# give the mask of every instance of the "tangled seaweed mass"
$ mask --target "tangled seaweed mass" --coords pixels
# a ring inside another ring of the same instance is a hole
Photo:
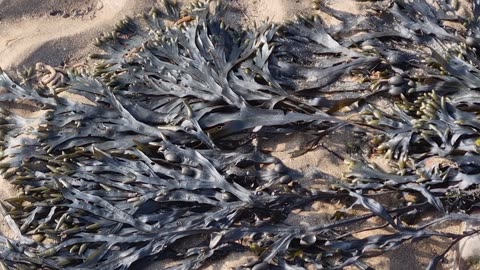
[[[369,267],[363,260],[372,251],[388,251],[405,243],[435,236],[448,239],[453,245],[476,230],[459,234],[445,233],[435,229],[438,224],[476,219],[467,213],[478,204],[478,185],[480,181],[480,122],[477,117],[480,100],[480,61],[476,53],[480,48],[480,0],[473,0],[471,18],[456,15],[454,3],[437,0],[434,5],[422,0],[400,0],[372,9],[374,16],[357,16],[317,4],[318,8],[341,21],[340,26],[326,27],[319,17],[304,18],[279,26],[266,23],[252,29],[230,29],[221,19],[226,7],[220,3],[196,3],[186,9],[187,20],[174,1],[164,0],[164,6],[136,19],[126,18],[118,23],[114,31],[99,38],[96,44],[105,52],[91,56],[99,60],[93,71],[72,70],[47,72],[51,67],[39,65],[43,74],[39,84],[32,80],[32,70],[25,70],[18,85],[4,73],[0,73],[0,101],[28,102],[41,108],[33,124],[23,117],[5,109],[0,109],[0,168],[4,178],[22,188],[23,195],[2,201],[0,210],[14,235],[11,239],[0,235],[1,269],[127,269],[136,261],[153,255],[157,260],[171,259],[182,262],[167,269],[198,269],[209,259],[239,248],[250,249],[259,255],[257,260],[243,267],[255,269],[339,269],[349,264],[365,270]],[[279,159],[259,150],[255,142],[258,137],[272,138],[283,134],[304,133],[314,138],[303,151],[311,150],[325,135],[347,126],[371,139],[374,155],[385,154],[395,166],[395,172],[385,172],[370,163],[367,154],[350,161],[350,170],[342,180],[320,172],[302,173],[288,169]],[[292,210],[314,202],[333,198],[360,205],[371,213],[357,216],[341,216],[331,222],[310,227],[288,225],[283,222]],[[396,207],[379,203],[371,195],[383,192],[409,193],[419,197],[413,204],[400,196]],[[359,238],[354,233],[386,227],[393,233]],[[323,190],[302,187],[302,179],[319,179],[327,184]],[[395,106],[389,110],[373,106],[371,101],[382,97],[391,100]],[[428,269],[435,269],[448,250],[431,259]],[[434,212],[417,222],[409,222],[407,217]],[[372,227],[365,222],[374,217],[385,223]],[[75,102],[72,95],[84,99]],[[363,116],[354,121],[353,114]]]

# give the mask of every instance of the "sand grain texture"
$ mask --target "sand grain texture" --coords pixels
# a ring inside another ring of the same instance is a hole
[[[124,16],[134,16],[149,7],[153,6],[156,1],[152,0],[85,0],[81,1],[71,0],[62,1],[56,0],[37,1],[31,0],[5,0],[0,5],[0,67],[6,70],[10,70],[24,66],[30,66],[40,61],[55,66],[66,65],[86,61],[88,54],[97,50],[92,42],[105,31],[111,31],[114,24]]]
[[[15,188],[14,186],[7,182],[4,178],[0,176],[0,199],[4,199],[14,197],[18,192]],[[12,231],[11,231],[9,227],[4,220],[2,216],[0,216],[0,232],[2,232],[5,236],[9,237],[13,237]]]

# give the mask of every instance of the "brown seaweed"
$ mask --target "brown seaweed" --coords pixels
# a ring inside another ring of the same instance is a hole
[[[363,18],[319,5],[322,10],[336,16],[344,24],[328,29],[318,17],[304,18],[279,26],[266,23],[252,29],[231,29],[221,20],[227,6],[220,3],[196,3],[188,8],[190,19],[176,25],[182,18],[176,2],[165,0],[163,6],[143,15],[143,20],[126,18],[117,24],[114,31],[99,38],[96,43],[105,52],[91,56],[99,61],[92,72],[66,71],[61,91],[84,96],[89,103],[77,103],[58,95],[59,91],[45,92],[32,83],[16,84],[4,73],[0,73],[0,86],[9,92],[0,94],[0,101],[31,101],[43,110],[36,127],[25,126],[25,117],[0,109],[0,168],[5,178],[22,188],[23,195],[2,201],[0,212],[19,238],[14,240],[0,236],[0,257],[3,268],[88,269],[128,269],[134,262],[147,257],[182,260],[174,269],[199,269],[206,260],[238,245],[239,240],[250,241],[259,254],[258,260],[246,266],[255,269],[304,269],[309,264],[317,268],[340,269],[351,264],[362,270],[370,267],[361,260],[372,250],[391,250],[405,243],[437,236],[456,242],[477,232],[454,234],[434,230],[438,224],[477,219],[465,213],[477,202],[479,165],[478,154],[479,121],[477,117],[479,72],[474,39],[479,32],[478,21],[453,15],[454,8],[444,1],[438,0],[440,9],[423,1],[396,1],[389,7],[379,6],[378,16]],[[298,172],[285,167],[280,160],[260,151],[253,142],[255,137],[299,133],[317,136],[313,143],[342,127],[353,128],[372,138],[377,145],[375,150],[398,162],[398,171],[387,173],[360,158],[352,162],[350,172],[341,180],[319,172],[310,173]],[[359,216],[347,217],[311,227],[291,226],[282,223],[292,210],[313,202],[333,198],[363,207],[369,213]],[[382,205],[370,195],[387,191],[421,195],[414,205],[402,199],[399,206]],[[375,216],[383,220],[385,225],[359,228],[363,231],[387,226],[392,230],[391,234],[357,238],[352,228]],[[348,106],[362,109],[363,122],[342,120],[336,112]],[[438,211],[439,216],[414,225],[403,222],[404,217],[423,211]],[[396,103],[392,114],[369,105],[375,96],[391,97]],[[321,179],[331,188],[320,191],[304,189],[302,179]],[[464,23],[469,30],[457,33],[443,25],[444,19]],[[348,95],[346,78],[361,76],[357,90]],[[432,259],[428,268],[434,270],[444,253]],[[198,239],[184,248],[178,248],[180,242],[193,238]],[[473,14],[479,15],[478,1],[473,1]]]

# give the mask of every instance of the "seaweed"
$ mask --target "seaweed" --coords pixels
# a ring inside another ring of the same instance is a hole
[[[149,257],[182,261],[169,269],[198,269],[208,260],[233,247],[249,248],[260,256],[245,267],[291,269],[319,268],[340,269],[350,264],[362,270],[370,267],[362,260],[375,250],[387,251],[409,242],[434,237],[451,239],[452,246],[432,260],[427,269],[433,269],[456,242],[478,232],[444,233],[434,228],[443,223],[478,219],[466,214],[478,201],[476,193],[480,171],[478,156],[479,124],[477,114],[479,73],[475,40],[479,21],[455,15],[453,6],[440,0],[437,7],[424,1],[396,1],[390,6],[377,6],[377,16],[363,17],[334,10],[321,4],[317,7],[342,21],[340,26],[326,27],[317,15],[280,25],[265,23],[250,29],[234,29],[224,24],[222,17],[227,7],[220,2],[194,3],[182,12],[176,1],[164,0],[163,5],[137,18],[125,18],[95,42],[104,52],[92,55],[96,64],[92,71],[74,70],[62,72],[61,84],[36,84],[25,77],[22,84],[16,84],[4,72],[0,72],[0,101],[30,102],[41,109],[34,123],[29,125],[25,117],[0,108],[0,169],[4,178],[22,188],[22,195],[1,202],[0,213],[16,236],[13,240],[0,235],[0,255],[2,268],[89,269],[128,269],[134,262]],[[315,147],[322,138],[347,125],[373,140],[373,154],[383,153],[398,164],[390,173],[380,169],[364,156],[358,154],[342,180],[320,172],[305,173],[289,169],[278,159],[260,150],[256,143],[257,136],[272,138],[280,134],[303,133],[314,137],[303,153]],[[337,199],[352,207],[359,204],[365,211],[362,215],[347,217],[310,227],[288,225],[283,222],[292,211],[314,202]],[[386,192],[420,195],[414,203],[399,198],[397,205],[381,204],[374,196]],[[437,212],[418,224],[409,224],[405,219],[422,211]],[[392,233],[359,238],[356,233],[388,227]],[[327,188],[319,190],[305,188],[301,181],[318,178]],[[392,99],[392,110],[376,108],[372,102],[381,97]],[[447,20],[465,24],[467,31],[456,32],[442,24]],[[75,102],[63,94],[82,96],[85,101]],[[351,120],[355,111],[363,115],[363,120]],[[375,216],[385,224],[368,225]],[[473,2],[473,13],[478,15],[478,1]]]

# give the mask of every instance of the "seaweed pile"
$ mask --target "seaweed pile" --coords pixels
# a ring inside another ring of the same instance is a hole
[[[167,269],[198,269],[210,258],[243,247],[258,253],[258,260],[246,266],[255,269],[303,269],[307,267],[337,269],[351,264],[363,270],[369,266],[361,260],[372,251],[393,249],[404,243],[436,236],[451,239],[452,245],[475,231],[452,235],[434,229],[443,222],[475,219],[467,213],[478,204],[480,125],[476,112],[480,103],[480,74],[477,50],[480,46],[480,1],[473,0],[471,18],[455,14],[455,3],[438,0],[435,5],[422,1],[396,0],[388,4],[378,2],[372,10],[376,16],[355,16],[317,3],[318,8],[341,21],[339,26],[326,27],[319,17],[304,18],[279,26],[266,23],[251,29],[233,29],[223,23],[226,6],[218,2],[195,3],[182,12],[176,2],[164,0],[163,5],[138,18],[126,18],[96,41],[104,53],[92,55],[98,62],[92,71],[71,70],[49,75],[43,64],[41,84],[35,83],[31,69],[21,73],[22,83],[18,85],[4,73],[0,73],[0,101],[26,102],[41,108],[34,123],[5,109],[0,109],[0,168],[4,178],[22,188],[23,194],[0,202],[0,211],[15,235],[13,240],[0,235],[0,265],[5,269],[127,269],[136,261],[153,255],[158,260],[172,259],[182,262]],[[278,159],[259,150],[255,139],[302,132],[314,138],[304,151],[313,147],[326,135],[346,126],[371,137],[374,155],[383,154],[396,166],[395,172],[384,172],[369,162],[368,156],[357,155],[344,179],[338,179],[320,172],[303,174],[289,169]],[[311,227],[287,225],[283,222],[291,211],[318,200],[330,200],[334,198],[362,206],[371,213],[359,216],[341,217],[332,222]],[[399,194],[412,193],[419,197],[413,204],[401,198],[399,206],[382,205],[370,195],[393,191]],[[391,228],[392,234],[357,238],[355,233],[385,227]],[[329,188],[314,190],[302,187],[302,179],[321,179]],[[375,100],[384,97],[395,103],[393,111],[373,106]],[[437,211],[418,224],[409,223],[405,217],[423,213]],[[428,268],[434,270],[447,251],[432,259]],[[372,227],[363,221],[379,217],[385,223]],[[362,120],[345,117],[356,113],[362,114]],[[446,22],[458,23],[458,29],[448,26]],[[82,103],[71,97],[83,97]]]

